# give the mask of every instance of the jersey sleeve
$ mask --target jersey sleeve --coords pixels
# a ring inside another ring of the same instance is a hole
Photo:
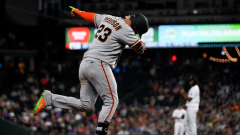
[[[90,23],[94,23],[94,19],[96,15],[96,13],[87,12],[78,10],[79,9],[75,9],[72,11],[72,15],[74,10],[75,15],[76,13],[77,15],[77,16],[81,17],[86,20],[92,22]]]
[[[119,37],[124,44],[130,46],[128,47],[133,47],[135,45],[139,42],[140,42],[140,41],[131,28],[129,28],[131,27],[127,28],[120,33],[122,34],[118,35],[121,37]]]
[[[94,17],[94,23],[97,29],[101,23],[102,20],[104,20],[102,19],[108,15],[96,14]]]
[[[172,117],[176,117],[177,113],[176,115],[176,110],[174,110],[172,114]]]
[[[188,97],[191,98],[193,98],[195,95],[194,96],[195,92],[194,94],[194,90],[195,89],[191,88],[188,93]]]

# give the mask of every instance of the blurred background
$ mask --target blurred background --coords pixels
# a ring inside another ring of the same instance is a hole
[[[96,31],[93,24],[82,19],[72,17],[68,6],[73,6],[84,11],[123,17],[130,14],[142,13],[148,18],[150,25],[149,32],[143,35],[142,40],[145,44],[147,49],[146,54],[138,55],[131,49],[126,47],[114,72],[117,83],[120,102],[109,127],[109,134],[134,134],[155,135],[160,134],[167,135],[173,134],[174,121],[171,116],[178,103],[184,101],[179,94],[179,89],[182,85],[187,91],[190,87],[188,83],[188,77],[192,74],[198,75],[201,94],[201,100],[197,119],[198,123],[198,134],[202,135],[211,134],[217,135],[229,134],[240,135],[240,112],[239,108],[240,98],[240,54],[239,50],[240,42],[240,0],[234,0],[105,0],[17,0],[0,0],[0,7],[0,104],[0,132],[4,135],[26,135],[30,134],[43,135],[71,135],[94,134],[99,112],[103,103],[99,97],[92,112],[86,113],[49,107],[36,116],[32,115],[32,108],[45,88],[55,93],[78,98],[81,86],[78,77],[78,70],[83,54],[89,47]]]

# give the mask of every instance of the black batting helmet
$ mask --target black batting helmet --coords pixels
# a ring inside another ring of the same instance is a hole
[[[146,33],[148,31],[149,25],[147,18],[142,14],[134,14],[136,15],[131,15],[131,22],[132,20],[131,25],[131,27],[134,31],[136,35],[138,32],[141,39],[142,34]]]
[[[178,106],[184,106],[186,104],[184,102],[180,102],[179,101]]]
[[[194,75],[191,75],[189,79],[189,81],[194,81],[193,85],[197,84],[198,82],[198,77]]]

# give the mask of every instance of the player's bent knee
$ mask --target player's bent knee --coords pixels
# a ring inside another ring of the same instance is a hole
[[[90,112],[92,110],[94,106],[91,105],[90,102],[82,102],[82,107],[81,107],[84,111],[85,112]]]
[[[92,109],[93,108],[87,107],[84,108],[85,111],[83,112],[90,112]]]

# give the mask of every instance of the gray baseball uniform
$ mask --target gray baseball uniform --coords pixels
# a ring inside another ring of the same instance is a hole
[[[89,57],[99,59],[109,64],[111,68],[115,68],[120,57],[121,53],[125,47],[125,45],[129,45],[131,47],[133,46],[140,41],[135,34],[130,26],[127,24],[125,22],[122,18],[109,15],[100,15],[98,14],[95,19],[95,23],[96,27],[100,27],[99,28],[91,45],[91,46],[86,53],[85,51],[84,58],[85,58]]]
[[[110,122],[112,118],[118,104],[117,85],[112,71],[116,66],[122,51],[125,47],[126,44],[132,47],[141,41],[137,37],[132,29],[122,18],[109,15],[104,15],[96,14],[95,17],[94,22],[98,30],[93,41],[89,50],[85,52],[84,57],[80,65],[79,72],[79,77],[81,82],[80,99],[54,94],[48,91],[44,93],[45,101],[47,106],[50,105],[61,108],[78,110],[84,112],[89,111],[93,108],[96,101],[98,94],[103,100],[104,104],[100,113],[98,122],[102,122],[106,121]]]

